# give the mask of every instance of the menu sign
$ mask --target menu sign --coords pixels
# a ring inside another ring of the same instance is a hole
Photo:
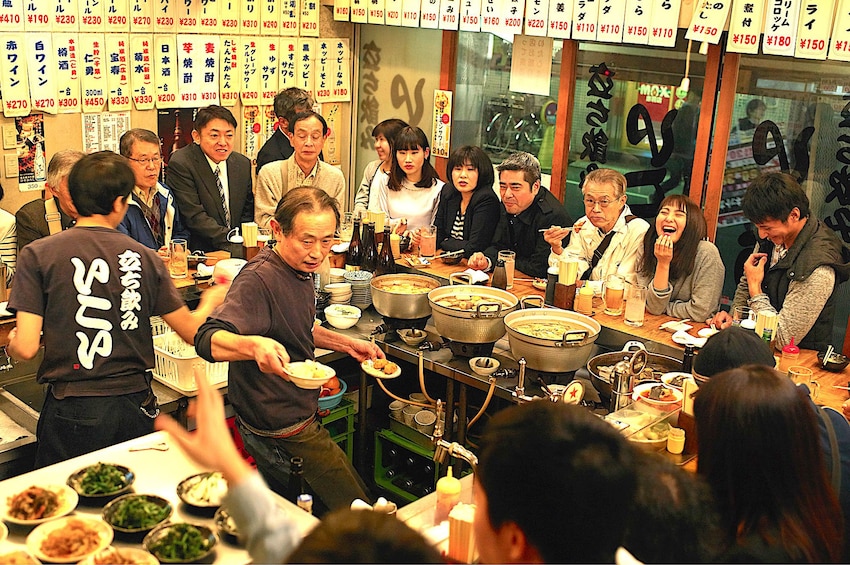
[[[764,24],[762,50],[763,54],[775,55],[794,56],[798,17],[802,0],[767,0],[767,13]]]

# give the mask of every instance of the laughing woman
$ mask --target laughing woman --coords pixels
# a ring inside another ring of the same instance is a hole
[[[435,220],[438,247],[444,251],[456,251],[463,250],[463,256],[469,258],[475,251],[482,251],[490,245],[499,219],[499,201],[493,188],[494,182],[494,171],[491,161],[481,148],[474,146],[464,146],[452,152],[448,160],[449,182],[443,188]]]
[[[680,319],[687,318],[703,322],[717,310],[725,274],[725,269],[716,246],[705,239],[707,231],[705,219],[699,207],[684,195],[670,195],[662,201],[655,223],[655,230],[647,230],[638,269],[639,281],[648,285],[647,310],[653,314],[666,314]]]

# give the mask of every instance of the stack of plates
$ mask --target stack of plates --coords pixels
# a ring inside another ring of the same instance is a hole
[[[341,268],[331,268],[329,271],[329,283],[340,283],[345,282],[344,275],[346,271]]]
[[[372,303],[370,282],[373,276],[372,272],[362,271],[346,271],[344,277],[346,282],[350,283],[352,292],[350,304],[358,307],[362,309],[368,308]]]

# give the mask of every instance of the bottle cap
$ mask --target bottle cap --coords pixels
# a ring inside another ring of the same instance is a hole
[[[593,296],[594,292],[593,288],[590,285],[586,284],[580,288],[579,293],[583,295],[589,295]]]
[[[743,321],[742,319],[740,327],[744,328],[745,329],[754,331],[756,328],[756,322],[750,318],[744,320]]]
[[[800,348],[794,344],[794,338],[792,337],[789,344],[785,345],[782,350],[783,355],[795,355],[800,353]]]
[[[461,482],[452,476],[452,468],[449,467],[447,475],[439,479],[436,485],[436,491],[441,494],[452,495],[459,494],[461,491]]]

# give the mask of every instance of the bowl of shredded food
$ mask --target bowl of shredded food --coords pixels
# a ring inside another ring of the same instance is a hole
[[[145,548],[163,563],[192,563],[213,562],[215,547],[218,541],[217,535],[208,527],[203,525],[185,523],[162,524],[145,536],[143,543]]]
[[[109,546],[113,538],[113,530],[109,525],[100,519],[78,516],[68,516],[41,524],[31,531],[26,540],[27,549],[41,561],[53,563],[75,563]]]
[[[169,501],[159,496],[147,494],[126,494],[113,500],[106,505],[102,512],[103,519],[112,526],[116,533],[140,536],[169,518],[174,510]]]
[[[68,478],[67,483],[72,488],[83,498],[104,498],[113,497],[129,491],[135,479],[134,473],[128,468],[121,465],[100,462],[78,470]]]
[[[213,510],[221,505],[228,488],[227,482],[220,472],[204,472],[189,477],[180,482],[177,487],[177,496],[187,505],[195,509],[208,510]]]
[[[37,486],[33,485],[18,493],[8,497],[6,510],[2,518],[6,521],[15,524],[29,526],[37,525],[42,523],[68,514],[76,508],[79,498],[76,492],[66,485],[53,485]]]
[[[80,561],[78,565],[159,565],[159,560],[149,552],[141,548],[126,547],[118,548],[110,546]]]

